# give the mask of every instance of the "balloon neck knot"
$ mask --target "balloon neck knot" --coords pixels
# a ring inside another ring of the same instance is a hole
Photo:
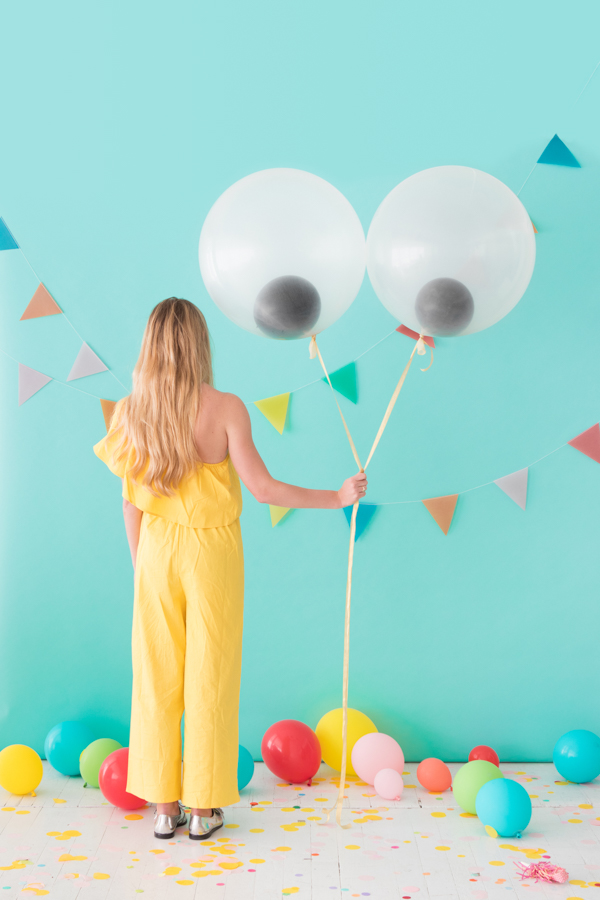
[[[314,359],[317,355],[316,335],[312,335],[311,340],[309,346],[309,353],[310,359]]]
[[[421,334],[418,339],[417,344],[417,354],[422,356],[426,354],[426,347],[423,334]]]

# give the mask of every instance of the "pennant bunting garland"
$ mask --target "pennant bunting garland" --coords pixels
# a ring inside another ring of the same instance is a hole
[[[420,335],[416,332],[404,325],[400,325],[400,326],[396,328],[396,331],[415,340],[415,341],[419,339]],[[424,335],[423,340],[427,345],[434,349],[435,349],[435,343],[433,337]]]
[[[581,167],[579,162],[568,148],[559,137],[556,133],[542,153],[537,161],[538,163],[572,167]]]
[[[532,220],[532,224],[533,228],[535,234],[538,234],[539,232]]]
[[[0,217],[0,251],[16,249],[20,249],[19,246],[2,217]]]
[[[355,541],[357,541],[363,533],[376,512],[377,504],[359,503],[357,514],[356,525]],[[351,521],[352,512],[353,506],[343,507],[343,511],[349,526]]]
[[[435,498],[425,499],[422,502],[445,535],[447,535],[452,521],[458,497],[458,493]]]
[[[281,507],[277,506],[269,505],[270,516],[271,518],[272,527],[274,527],[290,512],[290,508]]]
[[[84,342],[73,365],[68,377],[67,381],[75,380],[80,378],[99,373],[104,371],[108,371],[107,367],[85,342]]]
[[[35,318],[48,316],[62,313],[63,312],[42,283],[40,283],[28,305],[21,317],[19,321]]]
[[[258,408],[279,433],[282,434],[285,426],[290,395],[289,392],[256,401],[254,401],[254,405]]]
[[[356,365],[354,361],[330,373],[331,384],[335,390],[355,404],[357,403],[358,397],[356,371]],[[324,377],[321,380],[326,383],[328,378]]]
[[[52,380],[52,378],[19,362],[19,370],[18,393],[19,406],[23,404],[48,383]]]
[[[595,425],[580,434],[567,443],[578,450],[600,464],[600,426],[598,422]]]
[[[508,497],[525,511],[526,503],[528,479],[528,468],[524,468],[506,476],[502,477],[494,482]]]
[[[112,401],[104,399],[100,399],[101,406],[106,428],[107,432],[109,431],[111,421],[114,411],[116,405],[116,401]]]

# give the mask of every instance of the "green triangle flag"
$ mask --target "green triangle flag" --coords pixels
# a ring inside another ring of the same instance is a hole
[[[358,399],[356,368],[355,362],[352,362],[336,370],[330,374],[331,383],[334,389],[352,402],[356,404]],[[323,376],[322,380],[327,382],[327,379]]]
[[[571,167],[582,167],[573,154],[560,138],[555,134],[542,153],[537,162],[539,163]]]

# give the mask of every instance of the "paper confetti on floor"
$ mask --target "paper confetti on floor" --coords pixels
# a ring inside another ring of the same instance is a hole
[[[288,896],[306,900],[367,897],[376,900],[508,900],[524,900],[528,895],[559,900],[600,900],[600,783],[575,785],[564,782],[551,764],[502,765],[504,773],[527,787],[534,808],[531,825],[521,840],[488,837],[476,817],[463,813],[453,802],[452,792],[429,794],[416,781],[416,765],[406,764],[404,797],[399,801],[384,801],[355,776],[348,776],[344,818],[352,827],[345,831],[326,821],[326,811],[334,802],[339,775],[323,765],[311,787],[281,783],[261,763],[238,805],[226,809],[226,826],[206,842],[190,842],[185,827],[178,830],[173,841],[155,840],[152,831],[153,807],[132,812],[111,807],[96,788],[83,788],[82,779],[62,777],[44,762],[44,778],[34,797],[0,794],[0,898],[46,896],[53,900],[88,898],[95,900],[170,900],[177,897],[228,900],[277,900]],[[567,884],[520,883],[515,861],[548,860],[570,872]]]

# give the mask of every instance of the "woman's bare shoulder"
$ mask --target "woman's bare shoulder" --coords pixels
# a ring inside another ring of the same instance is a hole
[[[202,399],[209,407],[217,408],[228,417],[233,417],[237,418],[242,415],[247,417],[247,411],[244,403],[236,394],[220,391],[209,385],[206,384],[202,386]]]

